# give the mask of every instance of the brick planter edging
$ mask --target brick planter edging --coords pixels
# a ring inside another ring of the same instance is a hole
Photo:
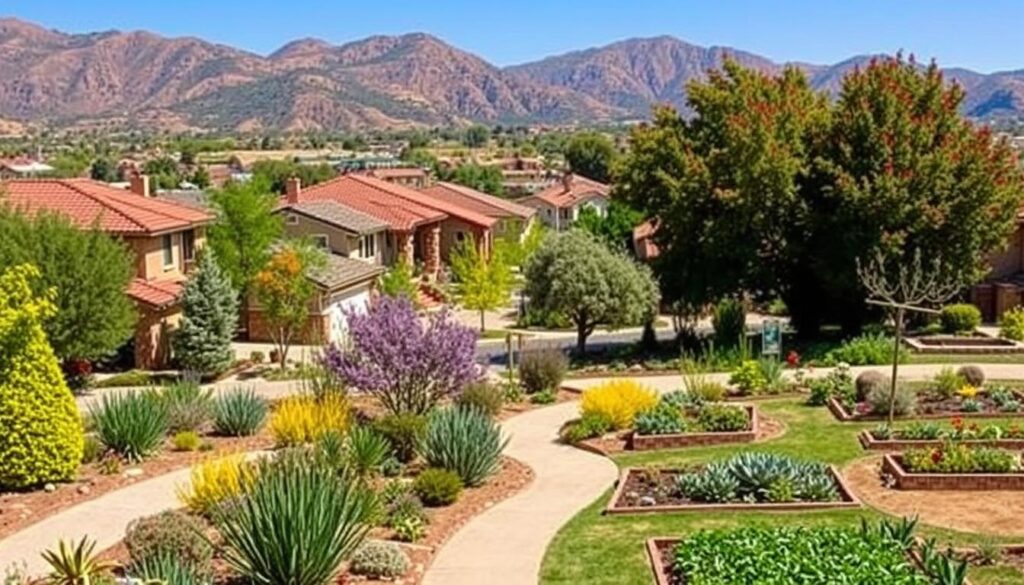
[[[758,410],[752,404],[744,407],[747,411],[750,424],[750,430],[727,432],[698,432],[655,435],[641,435],[634,431],[629,435],[628,448],[637,451],[678,448],[694,446],[702,446],[722,444],[752,442],[756,440],[759,427],[759,419]]]
[[[945,441],[941,439],[894,439],[882,440],[874,438],[869,430],[864,430],[857,437],[864,449],[881,451],[898,452],[914,449],[936,447],[943,445]],[[974,446],[1000,448],[1010,450],[1024,450],[1024,439],[961,439],[952,442]]]
[[[892,476],[894,480],[896,488],[902,490],[939,490],[962,491],[990,491],[999,490],[1024,491],[1024,472],[999,474],[995,473],[913,473],[906,471],[898,455],[888,454],[883,456],[882,471]]]
[[[969,419],[1023,418],[1024,412],[956,412],[903,415],[897,415],[895,419],[903,421],[947,419],[954,417]],[[834,397],[830,396],[826,404],[831,413],[841,422],[865,422],[886,420],[886,415],[868,414],[859,414],[851,413]],[[1019,398],[1023,398],[1018,394],[1014,393]]]
[[[631,472],[640,472],[641,468],[627,468],[623,470],[617,483],[616,488],[603,513],[609,515],[642,514],[715,511],[794,511],[841,508],[856,508],[861,506],[861,502],[850,489],[836,468],[831,465],[827,468],[835,483],[840,497],[839,501],[815,502],[753,503],[699,503],[644,506],[618,506],[617,503],[621,498],[626,485],[626,479]],[[684,470],[670,468],[659,470],[663,473],[680,472]]]

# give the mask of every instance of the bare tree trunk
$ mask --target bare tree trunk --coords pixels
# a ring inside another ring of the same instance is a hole
[[[896,313],[894,319],[895,328],[890,389],[888,417],[888,426],[891,428],[894,422],[894,415],[897,386],[897,381],[898,365],[900,346],[902,338],[905,310],[902,306],[896,308]]]
[[[486,329],[485,328],[485,312],[482,308],[480,311],[480,329],[481,333],[484,333]]]

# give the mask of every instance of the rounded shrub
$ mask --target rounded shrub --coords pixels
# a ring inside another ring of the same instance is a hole
[[[266,401],[255,393],[253,389],[237,388],[218,396],[214,399],[212,408],[214,428],[217,433],[224,436],[249,436],[255,434],[263,425],[267,415],[268,409]]]
[[[746,327],[746,307],[742,301],[732,298],[727,298],[717,302],[712,315],[712,324],[714,332],[714,338],[716,345],[726,348],[737,346],[741,343],[745,343]]]
[[[181,511],[171,510],[154,515],[137,519],[129,524],[125,534],[124,543],[133,564],[143,564],[149,559],[166,555],[173,556],[202,574],[208,572],[211,566],[214,551],[212,546],[207,539],[203,537],[204,527],[197,519]]]
[[[477,486],[499,470],[501,455],[509,440],[502,438],[500,428],[493,420],[476,410],[455,407],[436,410],[429,419],[426,431],[419,447],[420,454],[430,466],[446,469],[455,472],[466,486]]]
[[[954,304],[943,307],[940,315],[940,319],[944,332],[951,334],[965,334],[973,332],[981,323],[981,314],[979,309],[975,305],[964,303]]]
[[[271,418],[270,429],[278,446],[296,446],[313,443],[325,434],[332,431],[344,434],[351,422],[351,408],[346,398],[338,394],[327,394],[319,399],[309,393],[284,399],[278,405]]]
[[[878,371],[874,370],[869,370],[858,375],[855,382],[856,396],[857,401],[864,401],[871,392],[877,388],[887,390],[890,386],[890,378]]]
[[[73,478],[82,458],[84,437],[81,419],[72,394],[66,384],[57,359],[45,336],[42,323],[54,314],[55,309],[48,295],[38,295],[33,290],[33,284],[39,277],[39,270],[28,264],[9,269],[0,275],[0,430],[0,489],[24,489],[48,482],[63,481]]]
[[[427,418],[422,415],[410,413],[393,414],[382,417],[374,422],[374,428],[389,441],[396,458],[403,463],[408,463],[415,459],[418,445],[426,430],[427,424]]]
[[[492,417],[496,416],[500,413],[504,403],[504,393],[502,388],[494,384],[484,381],[472,383],[465,388],[457,398],[456,403],[461,407],[468,407],[477,409]]]
[[[916,408],[917,396],[915,392],[909,387],[902,384],[897,385],[893,410],[896,416],[901,416],[913,414]],[[881,387],[873,389],[867,396],[866,401],[870,408],[870,412],[877,415],[887,415],[889,410],[890,390],[888,387]]]
[[[172,440],[175,451],[194,451],[198,449],[202,441],[201,437],[194,431],[182,431],[175,434]]]
[[[999,321],[1000,329],[1000,336],[1007,339],[1018,341],[1024,341],[1024,307],[1018,306],[1004,312]]]
[[[403,576],[410,568],[410,560],[400,547],[390,542],[375,540],[365,541],[355,552],[350,561],[350,570],[353,574],[365,576],[374,579],[392,579]]]
[[[437,468],[428,468],[418,475],[414,481],[413,489],[417,496],[425,505],[433,507],[450,505],[456,501],[463,488],[463,482],[458,474],[447,469]]]
[[[580,403],[580,410],[582,415],[595,414],[603,416],[612,423],[614,430],[628,429],[632,427],[637,414],[654,408],[658,402],[657,394],[634,380],[626,379],[609,381],[587,390],[583,393]]]
[[[957,374],[969,385],[980,388],[984,383],[985,379],[985,375],[982,369],[976,365],[964,365],[957,370]]]
[[[564,378],[568,367],[568,361],[565,355],[558,349],[546,349],[526,352],[521,355],[518,372],[520,382],[529,394],[557,390]]]

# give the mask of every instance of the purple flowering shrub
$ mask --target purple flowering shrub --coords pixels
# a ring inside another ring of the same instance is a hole
[[[351,311],[346,314],[351,344],[343,349],[333,345],[327,348],[323,357],[324,364],[350,387],[377,396],[385,408],[395,414],[411,413],[425,414],[442,398],[456,395],[468,384],[479,379],[483,373],[475,362],[476,333],[470,328],[457,323],[446,310],[431,316],[424,325],[407,299],[383,296],[366,314]]]

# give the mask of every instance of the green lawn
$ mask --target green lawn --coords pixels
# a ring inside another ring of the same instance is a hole
[[[657,536],[677,536],[700,529],[737,527],[750,524],[851,525],[859,525],[861,518],[876,520],[885,515],[872,509],[800,512],[740,512],[684,513],[635,516],[601,516],[602,511],[611,493],[610,485],[609,491],[563,527],[547,551],[541,571],[541,581],[546,584],[626,585],[651,583],[651,575],[643,545],[646,538]],[[803,406],[799,400],[790,398],[759,402],[758,406],[768,416],[784,422],[788,428],[786,434],[774,440],[753,446],[729,445],[692,449],[622,454],[613,458],[620,467],[647,465],[671,466],[723,456],[742,450],[754,450],[775,452],[842,465],[865,454],[856,439],[857,432],[878,423],[838,423],[826,409]],[[972,569],[971,580],[978,585],[1024,585],[1024,576],[1014,570],[1001,568]],[[921,526],[918,533],[956,544],[976,544],[993,541],[989,537]],[[1013,542],[1002,537],[998,542]]]

